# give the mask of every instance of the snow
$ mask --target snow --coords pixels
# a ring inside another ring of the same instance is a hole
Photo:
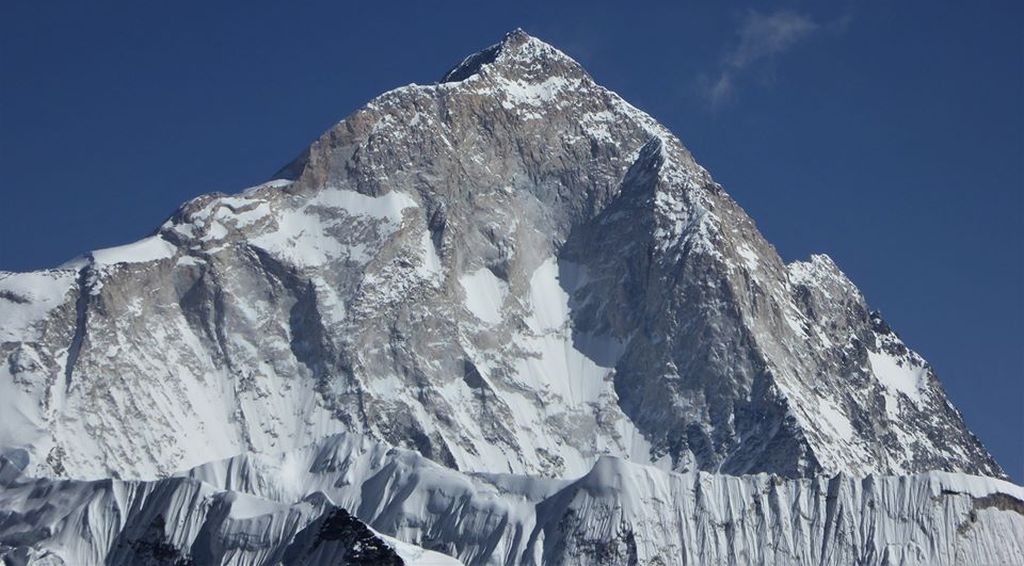
[[[804,322],[799,318],[801,318],[798,312],[791,312],[788,309],[784,314],[784,320],[791,330],[798,335],[805,335],[804,326]],[[791,304],[787,306],[792,308]],[[794,307],[792,311],[796,311]]]
[[[562,287],[559,280],[559,267],[557,261],[554,257],[548,257],[532,273],[529,284],[529,293],[531,312],[527,322],[535,332],[545,332],[559,329],[564,327],[568,321],[569,317],[568,309],[569,295]]]
[[[560,266],[554,257],[548,257],[536,268],[530,277],[529,296],[531,309],[526,320],[534,335],[519,336],[516,341],[528,354],[516,361],[517,375],[531,384],[531,390],[547,391],[560,397],[572,407],[595,401],[606,388],[605,378],[609,376],[615,360],[608,360],[603,367],[578,349],[573,339],[570,316],[570,296],[559,277]],[[579,269],[566,262],[560,268],[566,275]],[[579,282],[577,276],[577,281],[564,284],[572,291]]]
[[[276,216],[276,226],[255,237],[250,238],[249,242],[299,266],[316,266],[343,259],[362,263],[368,261],[373,255],[364,242],[343,241],[333,235],[340,226],[350,226],[355,222],[362,222],[377,233],[377,237],[371,239],[382,243],[400,227],[403,210],[418,206],[408,194],[393,191],[377,196],[369,196],[348,189],[327,188],[299,207],[280,211]]]
[[[318,192],[317,196],[310,200],[311,205],[343,210],[350,216],[365,216],[385,220],[395,226],[401,224],[402,214],[405,209],[416,207],[416,203],[409,195],[397,191],[393,191],[377,196],[371,196],[350,190],[334,188],[328,188]]]
[[[517,343],[525,352],[523,359],[515,360],[516,374],[530,390],[555,396],[548,404],[554,412],[564,405],[569,408],[577,407],[585,403],[596,402],[602,393],[610,387],[604,380],[611,375],[611,368],[599,365],[574,347],[571,338],[559,333],[550,333],[537,338],[518,338]]]
[[[609,124],[614,124],[619,118],[613,113],[607,110],[600,110],[602,111],[588,113],[584,115],[581,125],[584,131],[592,138],[598,141],[609,144],[614,143],[614,139],[609,128]]]
[[[285,454],[260,456],[250,454],[207,464],[156,482],[39,480],[11,477],[0,490],[0,507],[11,512],[0,526],[0,540],[19,541],[24,532],[39,532],[31,548],[61,557],[65,563],[85,566],[125,562],[126,545],[116,544],[158,513],[167,518],[164,534],[169,547],[186,554],[200,548],[221,553],[210,560],[242,566],[261,564],[296,540],[296,534],[323,514],[339,506],[354,514],[409,564],[449,566],[460,564],[738,564],[886,564],[891,558],[905,564],[1018,564],[1024,562],[1024,516],[1014,506],[1024,500],[1024,488],[996,479],[940,472],[916,475],[788,479],[767,475],[730,476],[700,472],[677,474],[607,456],[599,458],[580,478],[572,480],[505,474],[476,474],[445,468],[409,450],[399,449],[354,434],[339,434]],[[220,512],[219,500],[229,504],[228,513]],[[444,549],[451,557],[423,548]]]
[[[522,81],[513,81],[502,78],[499,83],[499,91],[506,96],[502,103],[506,109],[512,110],[523,104],[530,106],[538,107],[551,102],[560,93],[579,86],[579,81],[557,76],[552,76],[539,83],[530,83]]]
[[[24,347],[10,356],[6,363],[0,364],[0,414],[2,421],[0,428],[0,447],[7,448],[6,455],[11,456],[10,449],[31,449],[33,445],[48,446],[51,436],[47,429],[44,417],[41,413],[43,409],[30,395],[23,391],[11,373],[11,366],[42,367],[42,362],[33,347]],[[0,336],[0,343],[5,340]]]
[[[900,393],[906,396],[915,403],[921,403],[923,399],[922,391],[926,383],[927,371],[925,367],[912,364],[884,352],[875,352],[869,351],[868,355],[871,368],[873,373],[886,390],[892,394]]]
[[[0,491],[0,507],[10,514],[9,520],[0,525],[0,558],[9,559],[25,553],[50,559],[31,563],[89,565],[141,563],[150,557],[140,545],[118,543],[127,537],[133,541],[152,527],[154,517],[165,518],[160,537],[162,563],[181,562],[243,566],[281,563],[282,556],[320,546],[316,531],[305,530],[336,507],[329,497],[314,491],[288,502],[249,493],[243,489],[227,490],[218,482],[210,483],[180,477],[150,482],[112,480],[55,482],[18,477],[14,469],[3,469],[5,481]],[[370,532],[397,553],[409,565],[458,566],[461,561],[378,532],[371,528]],[[232,470],[245,469],[245,477],[277,483],[278,477],[267,470],[247,469],[251,461],[242,456],[220,475],[223,480],[238,481]],[[38,524],[45,534],[26,543],[22,534]],[[348,550],[345,546],[326,546],[319,549],[331,553]],[[330,560],[327,556],[313,554],[313,560]],[[301,538],[304,531],[315,539]]]
[[[230,503],[229,517],[236,519],[247,519],[260,516],[273,514],[280,511],[287,506],[251,495],[238,492],[227,492],[224,499]]]
[[[202,265],[202,261],[193,256],[186,256],[182,255],[176,262],[175,265],[179,267],[189,267]]]
[[[202,239],[204,241],[214,241],[221,240],[228,235],[228,229],[222,224],[220,222],[214,221],[209,226],[206,233]]]
[[[175,255],[177,248],[159,235],[154,235],[133,243],[125,245],[97,250],[89,252],[96,265],[112,265],[128,263],[141,263],[170,258]]]
[[[863,300],[861,293],[857,288],[845,275],[834,262],[831,257],[825,254],[812,254],[807,261],[794,261],[786,265],[790,285],[811,286],[827,297],[831,299],[836,291],[856,300]]]
[[[497,277],[487,268],[481,268],[474,271],[460,276],[459,281],[465,293],[465,307],[478,318],[486,323],[493,324],[501,322],[502,318],[501,308],[508,294],[508,284]]]
[[[294,183],[294,181],[286,179],[274,179],[269,181],[244,189],[238,193],[239,198],[242,198],[252,196],[266,189],[281,189]]]
[[[848,440],[854,437],[855,432],[848,418],[836,407],[831,403],[819,401],[818,406],[818,410],[823,422],[829,426],[834,434],[829,434],[828,436],[845,440]]]
[[[884,401],[886,413],[895,423],[899,423],[899,396],[904,396],[916,405],[921,406],[925,399],[924,392],[927,384],[928,370],[922,363],[914,363],[913,355],[897,357],[887,353],[879,346],[883,340],[879,340],[878,351],[868,350],[868,356],[871,372],[882,386],[884,391]],[[902,433],[902,426],[896,429]],[[891,337],[885,337],[894,340],[899,340]]]
[[[70,270],[54,270],[22,273],[0,272],[0,305],[3,309],[3,320],[0,326],[0,342],[35,341],[40,337],[37,325],[48,317],[53,310],[68,301],[68,293],[75,283],[77,273]]]
[[[429,282],[436,283],[438,278],[443,273],[443,266],[432,241],[429,231],[423,230],[420,235],[419,244],[419,261],[416,271],[419,276]]]
[[[462,562],[452,557],[433,551],[427,550],[380,533],[375,533],[387,544],[395,551],[407,566],[462,566]]]
[[[553,257],[547,257],[532,273],[529,283],[529,310],[526,321],[531,333],[516,335],[514,342],[525,354],[514,361],[517,377],[526,389],[554,396],[550,405],[558,407],[557,399],[571,409],[587,403],[597,402],[601,395],[611,389],[610,374],[623,349],[622,344],[608,338],[574,334],[570,317],[570,292],[585,283],[586,275],[579,267],[569,262],[559,262]],[[600,361],[580,349],[588,346],[601,350]]]
[[[759,264],[758,255],[745,244],[740,244],[736,249],[737,252],[743,259],[748,270],[753,271],[757,269]]]
[[[268,203],[263,202],[251,208],[240,210],[234,214],[235,228],[241,228],[250,225],[270,214],[270,207]]]

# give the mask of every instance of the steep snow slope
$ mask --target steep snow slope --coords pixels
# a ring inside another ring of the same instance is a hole
[[[1020,564],[1024,559],[1024,489],[1000,480],[939,472],[903,477],[879,476],[787,480],[774,475],[736,477],[694,472],[678,474],[602,456],[585,476],[571,481],[509,475],[461,473],[436,464],[411,451],[394,448],[351,435],[338,435],[306,448],[279,455],[249,455],[207,464],[175,478],[148,483],[112,481],[92,482],[19,479],[8,466],[0,498],[0,518],[0,554],[62,557],[68,564],[137,563],[144,557],[191,559],[199,563],[258,564],[325,560],[339,550],[418,556],[423,564],[446,564],[447,557],[397,544],[362,527],[343,508],[380,532],[457,557],[467,564],[771,564],[862,565]]]
[[[326,132],[275,180],[233,196],[207,195],[186,204],[145,241],[89,254],[51,271],[0,276],[0,449],[39,476],[149,478],[243,452],[274,453],[346,430],[411,448],[452,468],[565,476],[583,475],[603,453],[679,471],[768,472],[796,478],[827,474],[915,473],[933,469],[1003,476],[999,468],[952,408],[928,365],[902,343],[833,263],[824,256],[786,266],[737,205],[665,128],[596,83],[575,61],[519,30],[451,70],[440,84],[403,87],[382,95]]]
[[[0,556],[5,564],[76,565],[215,564],[244,566],[260,564],[381,565],[456,566],[460,561],[377,533],[317,492],[288,504],[215,488],[193,479],[175,478],[149,482],[109,480],[91,481],[27,479],[9,462],[0,460]]]

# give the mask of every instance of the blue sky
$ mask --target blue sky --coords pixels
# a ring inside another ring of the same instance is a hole
[[[412,82],[431,83],[456,61],[519,26],[566,51],[586,66],[596,79],[668,125],[745,208],[787,261],[818,252],[830,253],[911,346],[928,357],[969,424],[1018,482],[1024,473],[1024,2],[667,3],[523,2],[386,3],[250,2],[236,4],[4,2],[0,9],[0,269],[21,270],[51,266],[87,250],[130,241],[151,232],[182,201],[208,191],[232,192],[264,180],[325,129],[383,90]]]

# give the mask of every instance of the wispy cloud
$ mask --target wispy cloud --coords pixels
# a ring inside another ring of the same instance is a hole
[[[767,14],[752,11],[747,13],[738,31],[738,40],[726,53],[715,79],[704,81],[704,90],[712,107],[717,107],[735,96],[737,82],[743,75],[757,64],[768,61],[790,49],[799,42],[820,29],[820,25],[807,16],[792,11],[783,11]]]

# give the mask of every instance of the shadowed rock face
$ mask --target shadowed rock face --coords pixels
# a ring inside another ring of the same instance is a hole
[[[119,248],[96,251],[53,271],[0,274],[0,447],[27,460],[27,471],[46,476],[148,478],[242,452],[277,453],[345,430],[410,448],[448,466],[467,470],[579,476],[605,453],[680,471],[767,472],[796,477],[841,471],[854,475],[948,470],[1003,477],[1003,472],[961,421],[926,362],[904,344],[825,255],[786,265],[743,212],[669,131],[595,82],[574,60],[518,30],[491,48],[464,60],[435,85],[403,87],[381,95],[326,132],[272,181],[233,196],[207,195],[186,203],[148,239]]]

